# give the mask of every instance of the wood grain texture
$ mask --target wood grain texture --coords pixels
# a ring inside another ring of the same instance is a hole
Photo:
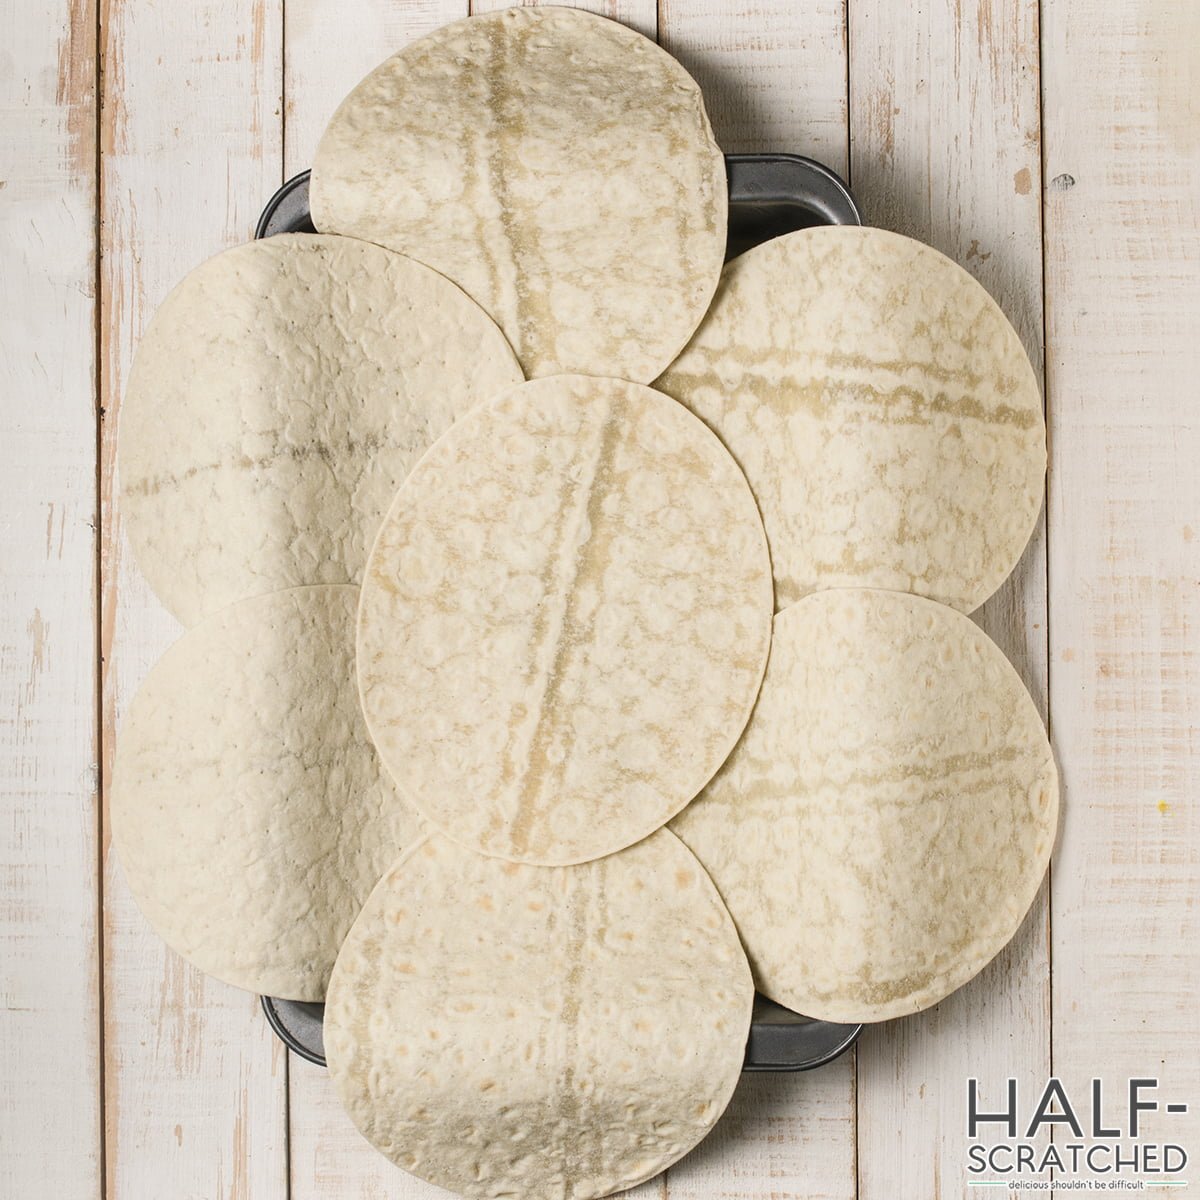
[[[743,1074],[729,1108],[708,1138],[663,1177],[663,1200],[742,1200],[769,1197],[773,1200],[844,1200],[855,1195],[855,1166],[853,1106],[855,1065],[853,1051],[828,1066],[807,1074]]]
[[[581,9],[618,21],[638,31],[652,40],[657,40],[658,6],[653,0],[567,0],[561,6]],[[540,0],[471,0],[471,14],[479,14],[522,5],[536,7]]]
[[[1043,79],[1046,136],[1048,377],[1052,456],[1050,487],[1051,712],[1053,733],[1063,771],[1065,818],[1053,880],[1054,1068],[1071,1089],[1086,1089],[1093,1074],[1121,1092],[1129,1075],[1160,1078],[1159,1102],[1191,1102],[1187,1115],[1147,1114],[1143,1137],[1185,1145],[1194,1161],[1200,1146],[1200,1014],[1200,641],[1200,411],[1196,406],[1200,370],[1200,7],[1160,0],[1113,9],[1094,0],[1046,0]]]
[[[752,0],[734,5],[725,0],[661,0],[659,40],[689,70],[701,85],[718,143],[725,152],[782,152],[812,156],[844,175],[848,166],[846,0],[809,0],[801,5],[789,0]]]
[[[0,538],[0,1079],[0,1196],[96,1196],[101,1188],[98,889],[98,802],[95,729],[95,202],[95,9],[85,0],[33,0],[7,9],[0,86],[0,239],[0,476],[4,490]],[[70,1139],[46,1136],[70,1128]]]
[[[401,1171],[369,1144],[358,1131],[338,1099],[332,1081],[325,1069],[292,1057],[289,1069],[290,1126],[289,1131],[291,1185],[290,1200],[326,1200],[330,1197],[352,1197],[359,1200],[443,1200],[451,1193]]]
[[[1042,369],[1041,206],[1037,0],[1001,5],[897,6],[885,0],[853,0],[850,9],[851,178],[869,223],[900,231],[934,246],[971,271],[992,294],[1018,330],[1037,372]],[[865,1200],[902,1195],[961,1195],[967,1163],[966,1080],[977,1075],[985,1098],[1003,1099],[1006,1078],[1016,1076],[1028,1094],[1043,1085],[1051,1062],[1046,887],[1013,942],[978,978],[928,1013],[872,1030],[859,1049],[859,1194]],[[1047,689],[1045,534],[1044,518],[1012,577],[975,617],[1014,662],[1044,715]]]
[[[123,540],[116,486],[116,443],[122,393],[132,353],[152,311],[180,277],[210,254],[249,236],[260,206],[280,179],[281,10],[276,0],[212,0],[194,5],[149,5],[131,0],[108,0],[103,10],[104,104],[101,129],[103,250],[102,291],[102,519],[103,781],[107,785],[120,719],[139,681],[179,629],[145,586]],[[256,998],[206,978],[166,949],[133,905],[118,862],[106,847],[104,933],[107,1200],[145,1200],[147,1196],[249,1198],[286,1195],[285,1056],[262,1020]]]
[[[449,22],[468,15],[468,0],[418,0],[414,3],[397,4],[388,0],[364,0],[348,5],[329,0],[288,0],[285,6],[284,49],[284,171],[286,178],[310,166],[318,141],[338,104],[369,72],[412,41]]]
[[[431,30],[468,14],[467,0],[428,0],[415,4],[396,4],[388,0],[360,0],[350,7],[335,0],[288,0],[285,9],[284,46],[284,172],[287,177],[308,167],[323,129],[343,96],[384,59]],[[416,1200],[446,1195],[443,1191],[398,1170],[360,1135],[339,1103],[326,1071],[294,1057],[290,1063],[288,1084],[290,1200],[313,1200],[336,1195],[368,1200]]]

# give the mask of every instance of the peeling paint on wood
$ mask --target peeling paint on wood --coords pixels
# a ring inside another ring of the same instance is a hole
[[[4,496],[0,524],[0,1080],[0,1197],[95,1197],[101,1190],[98,892],[98,822],[90,768],[95,759],[95,272],[96,268],[95,15],[89,0],[28,0],[7,10],[0,91],[5,181],[0,196],[0,313],[4,347],[0,357],[0,478]]]
[[[810,155],[845,175],[848,158],[846,0],[821,0],[801,5],[785,0],[758,0],[734,6],[722,0],[661,0],[658,32],[661,44],[681,61],[701,84],[717,141],[726,153],[770,151]]]
[[[1102,1075],[1106,1090],[1120,1089],[1130,1075],[1160,1078],[1163,1100],[1186,1099],[1200,1091],[1196,997],[1200,988],[1200,641],[1200,544],[1188,536],[1200,507],[1200,427],[1196,406],[1200,361],[1200,140],[1196,86],[1200,79],[1200,7],[1163,0],[1111,8],[1098,0],[1048,0],[1043,4],[1046,167],[1052,182],[1046,198],[1046,295],[1051,442],[1050,513],[1051,726],[1063,773],[1065,823],[1053,879],[1054,1071],[1075,1096]],[[1161,1118],[1144,1136],[1192,1147],[1200,1143],[1200,1106]]]

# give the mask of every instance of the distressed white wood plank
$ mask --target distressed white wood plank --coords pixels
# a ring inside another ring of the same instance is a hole
[[[0,1196],[96,1197],[101,1189],[101,1154],[96,724],[95,173],[95,10],[87,0],[35,0],[7,10],[0,71],[0,471],[4,497],[0,529],[0,1080]]]
[[[1065,822],[1052,884],[1054,1068],[1076,1095],[1094,1074],[1118,1097],[1130,1075],[1160,1078],[1159,1102],[1189,1102],[1187,1115],[1146,1114],[1142,1136],[1187,1146],[1193,1188],[1200,1143],[1200,810],[1200,391],[1200,7],[1185,0],[1111,6],[1095,0],[1045,0],[1043,86],[1046,147],[1048,372],[1052,457],[1050,493],[1051,721],[1065,784]]]
[[[285,173],[289,176],[309,166],[319,138],[339,101],[361,78],[391,54],[431,30],[468,14],[467,0],[424,0],[420,3],[397,4],[389,0],[360,0],[350,7],[336,0],[288,0],[285,9],[284,47]],[[288,1093],[291,1200],[320,1200],[332,1196],[351,1196],[359,1200],[430,1200],[448,1194],[402,1172],[372,1148],[359,1134],[337,1100],[326,1071],[293,1057],[290,1064]]]
[[[845,13],[840,0],[821,0],[801,7],[781,0],[758,0],[734,6],[717,0],[665,0],[660,7],[659,39],[700,81],[716,135],[725,151],[773,151],[809,154],[844,172],[847,156]],[[709,1139],[666,1176],[665,1192],[673,1200],[814,1197],[842,1200],[855,1196],[855,1070],[853,1053],[814,1073],[797,1076],[773,1075],[743,1076],[731,1107]]]
[[[560,6],[581,9],[616,20],[635,29],[652,40],[656,39],[658,16],[656,0],[565,0]],[[537,6],[539,0],[471,0],[471,12],[477,15],[510,7],[525,6]]]
[[[367,73],[413,40],[468,13],[467,0],[421,0],[400,4],[390,0],[364,0],[348,5],[329,0],[288,0],[285,6],[284,54],[285,58],[285,111],[284,168],[288,177],[310,166],[319,139],[339,102]]]
[[[854,1170],[852,1100],[854,1087],[854,1056],[851,1052],[831,1065],[806,1074],[743,1074],[729,1108],[708,1138],[666,1175],[665,1195],[672,1200],[838,1200],[854,1196]]]
[[[1042,272],[1037,0],[998,5],[897,6],[884,0],[853,0],[850,10],[851,177],[869,223],[896,230],[933,245],[970,270],[986,286],[1016,326],[1039,374],[1042,366]],[[929,1013],[883,1026],[864,1038],[859,1055],[859,1180],[862,1199],[963,1194],[967,1160],[966,1080],[976,1075],[990,1107],[1000,1107],[1008,1076],[1017,1077],[1026,1096],[1042,1086],[1049,1072],[1050,1030],[1047,908],[1044,891],[1012,944],[978,978]],[[1044,715],[1047,686],[1045,536],[1041,525],[1014,574],[976,618],[1014,662]]]
[[[179,630],[143,582],[122,535],[115,474],[120,402],[133,349],[155,307],[186,272],[220,249],[250,236],[258,210],[280,181],[281,13],[278,0],[210,0],[188,5],[108,0],[103,10],[104,104],[102,119],[102,393],[106,414],[102,424],[103,779],[109,782],[116,732],[139,681]],[[261,1018],[257,998],[204,977],[168,950],[136,910],[116,857],[106,846],[104,888],[107,1200],[143,1200],[150,1196],[255,1200],[286,1195],[286,1058]]]
[[[380,1154],[359,1133],[338,1100],[327,1071],[292,1056],[289,1069],[291,1174],[290,1200],[326,1200],[330,1197],[353,1197],[357,1200],[449,1200],[452,1193],[409,1175]]]
[[[846,7],[844,0],[810,0],[800,5],[791,0],[752,0],[734,5],[725,0],[662,0],[660,7],[660,42],[690,70],[702,87],[717,140],[725,152],[783,152],[812,156],[844,175],[847,162],[847,86]]]

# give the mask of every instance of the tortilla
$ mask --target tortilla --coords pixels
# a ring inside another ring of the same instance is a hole
[[[693,1147],[715,1123],[730,1099],[741,1069],[754,997],[749,969],[728,914],[702,868],[675,837],[664,830],[622,853],[582,866],[542,870],[478,856],[436,835],[417,847],[378,885],[337,958],[325,1013],[325,1046],[334,1087],[357,1127],[379,1151],[414,1175],[468,1197],[520,1196],[526,1200],[587,1200],[629,1188],[659,1173]]]
[[[337,110],[316,149],[309,202],[317,229],[370,239],[412,256],[453,279],[495,317],[530,377],[574,372],[649,382],[675,357],[700,322],[715,289],[724,257],[727,211],[724,159],[713,138],[698,86],[674,59],[642,35],[599,16],[564,8],[516,8],[451,23],[400,51],[363,80]]]
[[[384,763],[415,806],[448,836],[484,853],[525,862],[562,866],[610,853],[651,834],[694,796],[725,759],[749,717],[769,647],[772,604],[770,566],[762,526],[746,481],[718,440],[680,405],[642,385],[578,376],[561,376],[527,383],[467,415],[432,448],[401,487],[368,562],[359,614],[358,669],[364,714]]]
[[[703,794],[671,826],[706,865],[738,925],[760,992],[807,1016],[841,1022],[879,1021],[927,1009],[973,977],[1011,940],[1037,894],[1054,842],[1058,803],[1058,777],[1042,723],[1031,697],[1002,653],[967,617],[924,598],[873,590],[838,590],[813,594],[777,615],[771,657],[758,704],[741,744]]]
[[[371,889],[401,851],[419,837],[420,821],[383,774],[359,713],[353,679],[353,633],[357,588],[317,585],[249,599],[210,617],[174,643],[150,672],[132,702],[118,741],[112,785],[111,815],[116,848],[135,899],[151,924],[171,947],[202,970],[238,987],[287,999],[321,1001],[340,944]]]
[[[158,310],[139,347],[120,414],[121,513],[139,564],[157,595],[186,626],[236,600],[295,585],[358,582],[373,535],[400,482],[423,451],[465,410],[523,379],[513,353],[495,324],[457,287],[420,264],[355,239],[283,235],[223,252],[188,275]]]
[[[868,586],[915,592],[968,612],[979,606],[1012,571],[1031,535],[1040,509],[1046,465],[1045,429],[1037,380],[1016,333],[982,286],[948,258],[916,241],[878,229],[827,227],[800,231],[756,247],[728,264],[712,308],[687,349],[655,384],[703,418],[720,436],[743,468],[759,503],[771,548],[780,609],[812,590],[829,587]]]

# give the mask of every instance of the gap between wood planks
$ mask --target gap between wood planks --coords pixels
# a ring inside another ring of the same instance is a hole
[[[1051,523],[1049,519],[1049,441],[1051,409],[1048,330],[1047,246],[1047,159],[1045,129],[1044,39],[1043,0],[1036,0],[1038,59],[1038,118],[1041,201],[1040,207],[1041,311],[1043,414],[1047,437],[1047,473],[1043,501],[1045,532],[1043,548],[1046,598],[1045,615],[1045,640],[1046,734],[1054,754],[1051,696],[1053,665],[1051,626]],[[1053,886],[1054,854],[1052,850],[1043,887],[1046,896],[1045,933],[1047,973],[1049,1076],[1055,1076],[1053,933]],[[1056,832],[1055,847],[1061,839],[1064,822],[1061,768],[1059,765],[1059,827]],[[1051,1125],[1049,1134],[1050,1144],[1054,1143],[1057,1126]],[[1050,1172],[1051,1194],[1055,1175]]]
[[[94,594],[95,598],[95,710],[94,741],[96,794],[96,905],[97,987],[96,1030],[98,1046],[99,1176],[102,1200],[107,1200],[107,1144],[105,1022],[105,948],[104,929],[105,802],[106,792],[103,767],[103,734],[104,662],[102,633],[104,596],[103,585],[104,510],[103,433],[104,408],[102,403],[103,357],[103,167],[102,114],[104,91],[103,78],[102,7],[108,0],[95,0],[93,19],[94,55],[93,84],[95,197],[94,241],[94,322],[95,502]]]

